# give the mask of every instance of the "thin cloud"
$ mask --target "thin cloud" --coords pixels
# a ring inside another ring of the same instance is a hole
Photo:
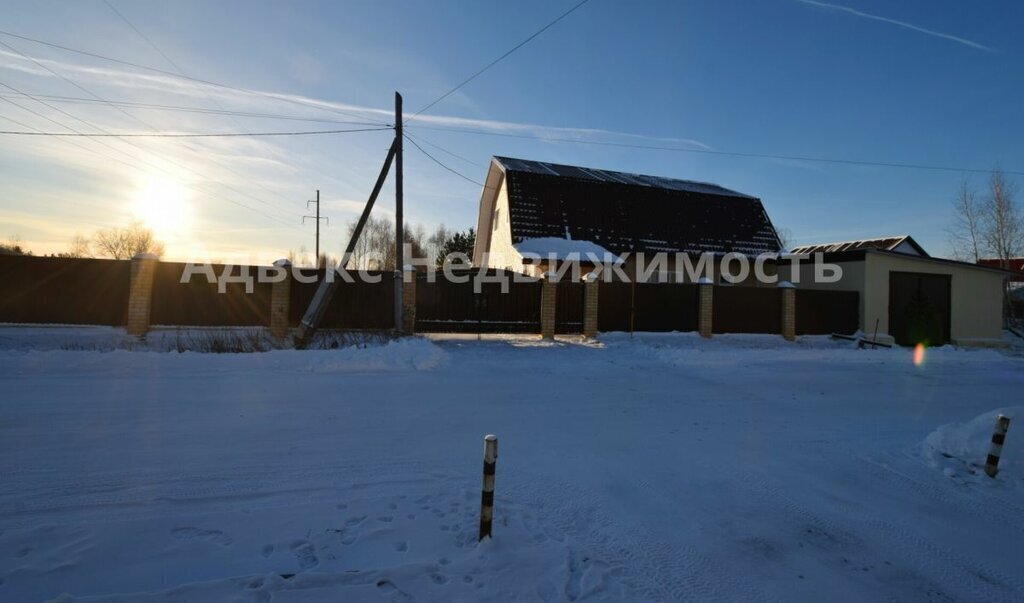
[[[965,38],[925,28],[906,22],[864,12],[847,6],[812,0],[795,0],[801,3],[846,13],[859,17],[899,26],[914,31],[954,42],[979,50],[996,53],[996,49]]]
[[[32,59],[71,76],[86,79],[89,83],[141,92],[158,92],[205,100],[214,97],[220,101],[251,110],[278,111],[283,107],[274,100],[302,104],[312,108],[353,113],[366,119],[387,120],[393,118],[393,110],[338,102],[289,93],[256,90],[223,88],[167,76],[141,73],[114,68],[101,67],[39,57],[28,58],[0,49],[0,67],[46,78],[56,78],[52,74],[30,64]],[[685,145],[703,149],[711,149],[708,145],[698,140],[687,138],[673,138],[642,135],[595,128],[575,128],[439,115],[421,115],[408,119],[413,124],[418,123],[459,128],[470,128],[499,133],[519,133],[544,138],[570,138],[585,140],[608,137]]]

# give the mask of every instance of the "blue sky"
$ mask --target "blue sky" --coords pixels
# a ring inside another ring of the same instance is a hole
[[[461,157],[425,145],[437,158],[476,181],[482,180],[490,155],[505,155],[715,182],[762,198],[774,222],[800,243],[911,233],[932,253],[945,254],[950,204],[963,173],[730,157],[533,140],[426,129],[435,127],[681,148],[1024,171],[1020,141],[1024,139],[1021,23],[1024,7],[1008,2],[844,0],[843,4],[793,0],[652,2],[592,1],[408,125],[410,132]],[[0,81],[30,95],[90,96],[39,65],[45,65],[103,99],[345,120],[335,109],[372,121],[388,120],[394,90],[404,93],[407,114],[416,111],[574,4],[570,2],[139,2],[109,1],[189,76],[328,105],[329,111],[179,80],[3,36],[0,48]],[[0,139],[0,238],[16,235],[38,254],[62,250],[73,235],[142,217],[168,242],[168,258],[268,261],[313,243],[312,227],[299,224],[306,200],[320,187],[331,223],[324,231],[323,248],[337,253],[370,188],[390,139],[387,131],[300,138],[72,141],[5,136]],[[0,9],[2,30],[171,71],[176,70],[101,0],[6,2]],[[115,132],[157,130],[221,132],[349,128],[338,124],[175,112],[48,99],[50,108],[0,86],[1,95],[56,121],[89,130],[71,115]],[[479,187],[445,171],[407,144],[406,209],[408,221],[464,228],[475,224]],[[0,100],[1,128],[59,130],[59,125]],[[382,215],[394,209],[390,184],[378,210]],[[971,176],[982,189],[985,175]]]

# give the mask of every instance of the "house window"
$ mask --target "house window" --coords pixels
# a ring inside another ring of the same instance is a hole
[[[493,231],[497,231],[500,218],[500,209],[497,209],[495,212],[492,228]]]

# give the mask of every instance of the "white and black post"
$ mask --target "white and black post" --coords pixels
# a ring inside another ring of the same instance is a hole
[[[997,418],[991,441],[990,449],[986,460],[985,471],[988,476],[994,478],[998,472],[998,465],[1000,458],[1002,448],[1009,425],[1010,418],[1000,414]]]
[[[498,442],[496,435],[491,434],[484,436],[484,458],[479,535],[478,541],[491,536],[493,515],[495,475]]]

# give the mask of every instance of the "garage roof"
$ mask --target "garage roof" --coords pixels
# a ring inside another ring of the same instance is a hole
[[[928,257],[929,255],[909,234],[896,236],[828,243],[823,243],[800,246],[793,249],[791,253],[826,253],[861,250],[878,250],[898,252],[910,255],[917,255]]]

